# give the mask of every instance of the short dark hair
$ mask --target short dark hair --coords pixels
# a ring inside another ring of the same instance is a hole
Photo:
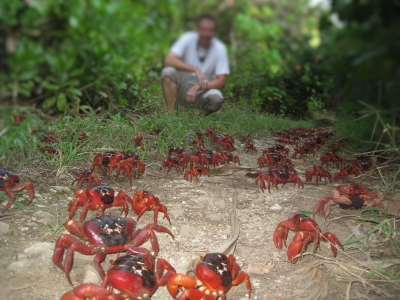
[[[202,14],[204,15],[200,15],[197,19],[197,27],[201,21],[204,20],[209,20],[214,22],[215,23],[215,27],[217,30],[218,26],[218,21],[216,17],[210,14]]]

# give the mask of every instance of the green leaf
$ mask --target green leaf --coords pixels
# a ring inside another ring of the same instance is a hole
[[[307,215],[311,215],[314,213],[312,211],[304,210],[299,210],[299,213]]]
[[[64,110],[66,107],[67,103],[67,99],[64,93],[60,93],[58,96],[57,101],[57,109],[60,111]]]
[[[42,84],[44,88],[46,88],[48,90],[52,90],[56,91],[59,90],[59,86],[58,86],[54,84],[52,84],[48,82],[43,82]]]
[[[345,245],[346,245],[358,242],[361,240],[366,238],[365,236],[361,236],[361,237],[354,238],[346,241],[342,244]]]
[[[24,205],[18,201],[16,201],[12,204],[14,205],[22,210],[27,211],[29,211],[29,209]]]
[[[74,88],[68,88],[67,91],[68,93],[78,96],[82,96],[82,92],[78,89]]]
[[[57,99],[56,96],[51,96],[53,97],[48,98],[44,101],[42,105],[44,109],[50,108],[51,107],[55,104]]]

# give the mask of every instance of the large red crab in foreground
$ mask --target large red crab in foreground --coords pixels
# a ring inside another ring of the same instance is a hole
[[[158,215],[159,212],[163,212],[164,216],[169,222],[171,225],[171,222],[167,212],[167,208],[164,204],[160,204],[160,199],[152,193],[148,191],[139,191],[134,194],[132,201],[133,211],[138,215],[138,221],[142,215],[147,211],[154,210],[154,223],[157,223]]]
[[[53,255],[53,260],[54,264],[64,271],[70,284],[72,284],[69,274],[72,268],[73,262],[74,250],[85,255],[95,255],[94,260],[95,267],[101,278],[105,278],[105,273],[101,265],[108,253],[118,253],[126,251],[131,252],[134,247],[142,246],[149,238],[155,257],[159,251],[159,245],[154,231],[167,233],[173,237],[173,235],[166,227],[156,224],[148,224],[142,229],[135,230],[135,221],[131,218],[126,218],[110,216],[101,216],[87,222],[83,223],[71,220],[66,222],[65,227],[72,235],[68,234],[64,234],[58,238]],[[65,250],[67,250],[64,265],[62,264]],[[87,242],[82,242],[79,238]]]
[[[382,208],[382,201],[385,199],[389,200],[391,197],[379,191],[374,191],[368,192],[368,188],[363,184],[351,184],[347,185],[341,185],[337,186],[335,190],[332,191],[331,196],[325,196],[321,197],[314,207],[313,212],[313,216],[319,211],[325,218],[330,214],[331,206],[337,203],[343,208],[350,208],[357,209],[362,207],[367,202],[366,207],[376,206],[377,207]]]
[[[126,217],[129,209],[127,202],[131,203],[132,201],[128,195],[121,190],[116,197],[114,196],[115,192],[113,188],[105,185],[99,185],[87,188],[86,190],[80,189],[74,191],[76,198],[69,203],[69,219],[72,219],[79,205],[83,208],[80,217],[81,222],[85,219],[88,210],[99,210],[99,215],[104,215],[104,210],[111,207],[118,206],[123,206],[123,212]]]
[[[149,299],[159,286],[164,286],[176,271],[166,260],[159,258],[156,261],[154,256],[146,249],[142,248],[131,248],[130,254],[122,256],[113,261],[103,281],[103,287],[94,284],[88,283],[80,285],[62,296],[60,300],[82,300],[89,298],[96,300],[106,299],[109,300],[126,300]],[[119,290],[119,294],[114,293],[113,290]],[[109,285],[109,289],[105,288]],[[156,268],[154,265],[156,262]]]
[[[319,246],[320,240],[331,242],[331,249],[335,258],[337,254],[337,246],[343,249],[342,245],[338,238],[333,233],[329,232],[322,233],[321,229],[315,221],[306,215],[295,213],[292,218],[286,220],[279,223],[274,233],[274,244],[278,249],[282,249],[282,243],[286,246],[286,242],[289,231],[295,231],[296,233],[288,247],[287,255],[290,262],[295,263],[298,261],[297,255],[304,253],[310,241],[314,243],[314,253]]]
[[[9,209],[13,204],[15,200],[15,196],[12,192],[18,192],[24,189],[26,189],[29,195],[30,199],[31,200],[27,203],[29,204],[31,203],[34,197],[34,188],[32,183],[28,181],[15,185],[18,181],[18,176],[15,174],[7,170],[0,168],[0,191],[4,191],[6,194],[10,199],[3,211],[3,212]]]
[[[195,270],[195,279],[183,274],[174,274],[168,282],[167,284],[167,288],[172,297],[179,300],[193,299],[214,300],[221,296],[222,300],[226,299],[225,295],[232,286],[245,282],[249,298],[251,297],[251,284],[248,274],[244,272],[239,272],[240,268],[238,264],[235,262],[235,258],[232,253],[228,256],[222,253],[207,253],[205,256],[200,258]],[[179,287],[183,287],[186,289],[176,298]]]

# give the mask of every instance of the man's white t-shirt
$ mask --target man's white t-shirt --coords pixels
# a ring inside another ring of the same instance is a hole
[[[197,32],[187,32],[180,37],[171,47],[171,51],[178,55],[185,63],[199,68],[206,77],[210,80],[215,79],[216,75],[229,74],[229,65],[227,51],[225,45],[218,39],[214,37],[211,41],[210,47],[206,49],[199,48],[198,43],[199,36]],[[190,84],[194,84],[198,83],[198,79],[194,72],[181,72],[183,79]]]

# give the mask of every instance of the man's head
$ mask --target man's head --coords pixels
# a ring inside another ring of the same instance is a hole
[[[214,16],[207,14],[200,16],[197,20],[197,30],[199,34],[199,45],[206,48],[209,47],[211,39],[214,37],[217,31],[218,24],[217,20]]]

